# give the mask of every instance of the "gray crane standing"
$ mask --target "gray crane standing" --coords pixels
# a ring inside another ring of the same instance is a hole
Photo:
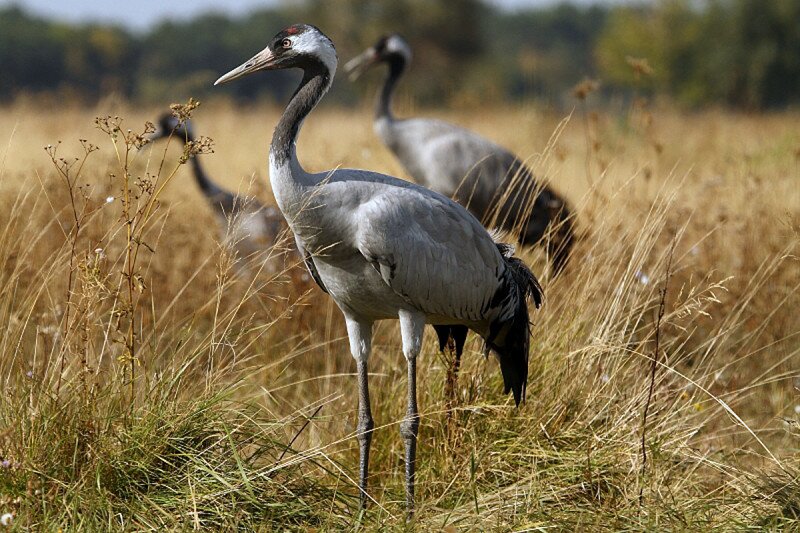
[[[560,272],[566,264],[574,241],[573,224],[566,201],[547,186],[540,186],[532,173],[519,158],[501,146],[470,131],[440,120],[422,118],[396,119],[392,112],[392,98],[398,81],[410,62],[412,55],[410,46],[400,35],[392,34],[381,38],[372,46],[346,64],[345,68],[354,80],[372,66],[384,63],[388,66],[388,74],[378,95],[374,123],[375,133],[394,154],[406,170],[418,183],[454,199],[466,207],[478,218],[488,225],[498,226],[517,234],[521,245],[536,244],[545,238],[548,227],[553,227],[546,247],[555,272]]]
[[[511,391],[517,404],[523,399],[527,380],[530,327],[527,299],[531,295],[538,306],[541,302],[541,288],[530,270],[510,253],[510,247],[496,243],[481,223],[462,206],[441,194],[396,178],[365,170],[337,169],[320,173],[306,173],[297,157],[295,144],[301,125],[331,86],[338,61],[334,45],[317,27],[301,24],[288,27],[271,39],[264,50],[217,80],[218,85],[260,70],[300,68],[304,77],[275,128],[269,152],[270,181],[279,207],[294,234],[298,246],[314,279],[333,299],[345,317],[351,352],[357,364],[359,394],[358,423],[361,502],[366,505],[370,443],[374,426],[370,407],[367,370],[374,321],[399,318],[403,353],[407,361],[408,379],[407,412],[399,428],[405,443],[407,509],[411,515],[414,508],[414,484],[419,417],[416,394],[416,362],[422,346],[425,324],[464,326],[478,333],[499,359],[506,392]]]

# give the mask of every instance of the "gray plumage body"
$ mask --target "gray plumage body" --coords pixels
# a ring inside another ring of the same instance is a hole
[[[396,119],[392,113],[391,102],[395,87],[411,58],[411,52],[406,42],[396,34],[384,38],[347,64],[346,68],[357,75],[373,64],[386,62],[390,70],[378,96],[374,125],[375,133],[392,152],[413,179],[418,183],[452,198],[469,209],[478,218],[484,222],[517,233],[521,244],[534,244],[542,241],[550,224],[555,228],[547,245],[556,271],[560,271],[565,265],[574,240],[569,208],[564,200],[548,187],[538,184],[533,174],[520,159],[506,149],[471,131],[440,120],[422,118]]]
[[[425,324],[474,329],[499,356],[506,392],[512,391],[517,404],[523,397],[526,383],[529,339],[529,319],[526,298],[532,294],[539,305],[542,291],[531,272],[502,245],[498,245],[474,216],[451,199],[418,185],[378,173],[343,168],[321,173],[307,173],[298,162],[295,143],[301,124],[329,88],[338,62],[332,42],[314,26],[296,25],[279,32],[262,52],[216,81],[220,84],[261,69],[302,68],[304,77],[276,126],[269,152],[270,180],[279,208],[285,216],[312,276],[333,299],[345,316],[352,355],[356,361],[359,385],[360,487],[362,491],[362,504],[366,504],[366,482],[373,422],[369,402],[367,363],[371,349],[372,327],[376,320],[399,319],[403,350],[408,366],[409,385],[407,415],[400,428],[406,445],[406,493],[409,510],[413,510],[416,445],[419,418],[416,401],[416,359],[421,350]]]
[[[490,306],[491,301],[503,281],[505,262],[497,246],[480,223],[461,206],[440,194],[402,180],[372,172],[349,169],[338,169],[328,173],[306,174],[295,158],[288,166],[271,163],[271,173],[278,203],[300,245],[312,258],[325,289],[347,315],[370,321],[397,318],[400,310],[422,312],[428,324],[463,324],[484,336],[488,336],[489,324],[511,310]],[[303,176],[302,184],[289,187],[281,185],[288,167],[293,176]]]

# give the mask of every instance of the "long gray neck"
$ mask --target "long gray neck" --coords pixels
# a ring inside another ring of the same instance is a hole
[[[395,88],[398,81],[405,69],[406,65],[405,59],[401,55],[394,54],[389,57],[388,62],[389,70],[382,89],[377,100],[376,111],[376,118],[383,118],[394,119],[391,109],[392,99]]]
[[[205,196],[212,198],[214,198],[219,195],[219,193],[223,192],[221,188],[217,185],[209,178],[201,164],[199,155],[193,155],[190,159],[196,182]]]
[[[324,64],[313,60],[304,70],[304,75],[298,88],[292,97],[275,129],[271,143],[270,154],[273,165],[277,168],[288,168],[293,159],[296,160],[296,140],[304,120],[322,98],[332,83],[332,74]]]
[[[223,190],[211,180],[211,179],[206,173],[200,161],[200,156],[196,154],[189,158],[196,182],[205,196],[212,199],[217,197]],[[183,139],[185,144],[187,144],[195,139],[187,123],[187,126],[182,135],[176,133],[179,137]]]

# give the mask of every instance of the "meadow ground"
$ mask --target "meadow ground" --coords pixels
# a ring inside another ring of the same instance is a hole
[[[687,115],[668,108],[635,109],[619,114],[561,115],[525,106],[474,112],[433,113],[483,133],[519,153],[575,205],[581,237],[567,272],[553,280],[540,249],[519,250],[545,285],[546,305],[535,314],[527,402],[518,409],[502,392],[497,363],[482,357],[480,340],[470,336],[452,414],[445,409],[444,386],[448,356],[439,354],[429,332],[419,366],[421,425],[417,486],[418,530],[655,530],[720,531],[798,527],[800,512],[800,115],[735,115],[716,110]],[[394,321],[377,326],[371,368],[375,422],[369,511],[358,512],[355,376],[341,316],[329,298],[305,280],[289,255],[286,272],[237,275],[232,259],[176,145],[136,148],[143,125],[163,110],[144,110],[108,101],[94,109],[62,108],[26,101],[0,110],[0,513],[13,513],[14,527],[33,530],[252,529],[404,529],[402,445],[397,428],[405,409],[405,366]],[[226,186],[273,204],[266,175],[266,150],[279,110],[265,107],[240,110],[218,102],[193,111],[195,131],[215,140],[215,153],[200,155],[210,175]],[[307,121],[299,145],[300,159],[309,170],[357,166],[405,176],[372,133],[368,109],[340,110],[324,106]],[[289,237],[271,252],[279,257]]]

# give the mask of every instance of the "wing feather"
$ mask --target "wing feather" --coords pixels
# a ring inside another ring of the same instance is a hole
[[[443,196],[414,188],[393,188],[361,205],[356,216],[358,227],[356,246],[367,260],[378,265],[383,280],[414,307],[426,313],[467,321],[483,320],[488,304],[497,291],[504,266],[502,256],[488,233],[473,216],[463,208]]]
[[[323,292],[327,293],[329,292],[321,278],[314,262],[312,255],[308,253],[299,238],[295,234],[295,241],[299,252],[311,277],[317,284]]]

